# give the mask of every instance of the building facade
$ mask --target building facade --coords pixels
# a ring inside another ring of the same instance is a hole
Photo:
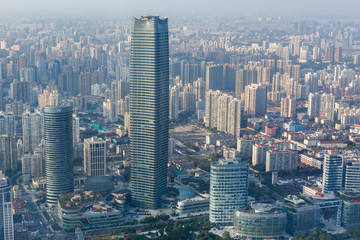
[[[13,240],[14,238],[14,230],[13,221],[12,206],[11,187],[8,181],[3,175],[1,171],[0,172],[0,239],[3,240]]]
[[[240,137],[241,122],[242,108],[243,103],[240,99],[218,91],[211,91],[211,90],[206,93],[205,116],[205,127],[215,128],[219,131],[230,133],[236,137]]]
[[[273,171],[287,170],[288,171],[296,170],[297,167],[298,153],[296,150],[287,149],[283,150],[272,149],[274,150],[268,150],[266,153],[266,172]]]
[[[323,172],[323,193],[327,193],[335,191],[339,191],[342,187],[343,177],[343,157],[344,156],[331,153],[326,153],[324,157]]]
[[[210,178],[210,222],[216,225],[226,225],[224,226],[232,225],[235,211],[245,207],[247,203],[248,189],[248,166],[232,159],[223,159],[211,165]]]
[[[44,118],[43,113],[39,112],[36,112],[32,113],[28,111],[24,113],[23,112],[22,117],[23,142],[24,152],[24,153],[28,153],[30,154],[33,152],[35,148],[37,148],[43,138],[44,132]]]
[[[169,53],[168,30],[168,19],[161,19],[157,16],[141,16],[143,17],[133,19],[131,47],[130,82],[130,121],[131,149],[131,169],[132,199],[134,205],[147,208],[156,208],[160,207],[162,195],[166,194],[167,186],[168,139],[169,137]]]
[[[50,107],[44,107],[44,126],[45,148],[46,170],[46,188],[47,202],[50,204],[57,204],[57,199],[60,194],[65,193],[72,192],[74,188],[73,171],[73,146],[72,123],[72,106],[64,106]]]
[[[244,111],[247,115],[252,116],[261,116],[265,114],[267,109],[267,90],[266,86],[261,85],[257,84],[253,84],[245,87],[245,100]]]
[[[90,138],[84,139],[84,169],[85,173],[89,176],[102,176],[106,175],[106,142],[102,139],[95,137]]]
[[[234,224],[235,230],[238,236],[249,239],[279,239],[285,235],[286,227],[286,214],[280,209],[276,208],[270,204],[260,203],[252,204],[250,209],[245,209],[236,211],[234,220]]]
[[[17,170],[17,145],[16,138],[13,136],[8,135],[10,134],[2,134],[4,135],[0,135],[0,170],[5,172],[7,170],[13,169]]]

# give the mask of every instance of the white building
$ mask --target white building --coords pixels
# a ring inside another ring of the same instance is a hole
[[[90,138],[84,139],[84,167],[85,173],[89,176],[102,176],[106,175],[106,142],[102,139],[95,137]]]
[[[23,139],[24,153],[32,153],[35,148],[37,148],[43,138],[44,134],[44,114],[39,111],[32,113],[28,111],[22,114],[22,121]]]
[[[13,240],[14,238],[13,214],[12,211],[12,204],[11,187],[9,182],[8,181],[4,176],[0,170],[0,239],[9,240]]]
[[[205,126],[212,128],[216,128],[219,132],[220,131],[232,134],[236,137],[240,137],[241,121],[241,110],[243,102],[239,99],[226,94],[219,91],[208,91],[206,94],[205,119]]]
[[[290,150],[292,149],[281,150],[273,149],[275,150],[271,150],[267,151],[266,156],[266,172],[278,171],[283,170],[289,170],[287,171],[295,170],[297,167],[298,153],[297,151]]]
[[[27,154],[23,155],[22,160],[22,174],[24,175],[29,174],[30,177],[34,177],[35,178],[40,177],[44,177],[45,175],[45,158],[44,151],[42,148],[38,148],[34,150],[34,154]]]
[[[233,225],[233,219],[235,211],[243,208],[247,206],[248,186],[248,166],[232,159],[222,159],[211,165],[210,178],[210,222],[216,225]]]

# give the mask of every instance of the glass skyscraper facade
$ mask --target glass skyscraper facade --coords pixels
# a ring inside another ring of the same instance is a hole
[[[130,87],[130,124],[131,146],[131,187],[133,204],[140,207],[156,209],[160,206],[162,195],[166,194],[167,182],[168,145],[169,129],[169,54],[168,31],[168,19],[161,19],[157,16],[143,16],[140,18],[133,18],[131,41]]]
[[[325,154],[324,158],[323,173],[323,193],[328,193],[341,190],[343,183],[343,155],[338,155],[330,152]]]
[[[46,188],[47,202],[50,204],[57,204],[57,199],[60,194],[65,193],[72,192],[74,188],[73,171],[73,147],[72,124],[72,106],[57,106],[53,107],[44,107],[44,127],[45,147],[46,169]]]
[[[232,159],[223,159],[211,164],[210,179],[210,222],[219,225],[229,226],[233,224],[234,215],[235,211],[243,209],[247,205],[248,189],[248,166]]]

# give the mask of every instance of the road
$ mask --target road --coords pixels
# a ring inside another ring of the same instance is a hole
[[[172,220],[164,221],[160,221],[152,223],[141,223],[134,225],[130,225],[118,226],[110,227],[106,229],[94,229],[82,230],[83,234],[87,237],[102,236],[109,234],[110,234],[115,230],[120,230],[127,228],[134,228],[138,230],[145,226],[150,226],[154,225],[155,226],[161,224],[165,224],[169,222],[174,222],[174,220],[170,219]],[[185,221],[187,220],[196,219],[199,221],[203,220],[208,218],[208,215],[199,215],[195,216],[190,216],[182,219],[176,220],[179,222]]]
[[[39,232],[39,237],[42,238],[46,238],[46,236],[48,232],[48,226],[50,226],[50,224],[46,222],[40,213],[40,209],[38,207],[35,202],[35,196],[34,198],[35,193],[30,192],[26,190],[23,186],[20,185],[20,186],[22,190],[22,198],[25,202],[29,211],[29,215],[33,216],[34,221],[34,225],[38,226]]]

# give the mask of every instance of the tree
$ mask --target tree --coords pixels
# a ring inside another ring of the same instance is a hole
[[[225,231],[222,235],[223,239],[226,240],[230,240],[230,238],[231,240],[230,235],[228,231]]]

